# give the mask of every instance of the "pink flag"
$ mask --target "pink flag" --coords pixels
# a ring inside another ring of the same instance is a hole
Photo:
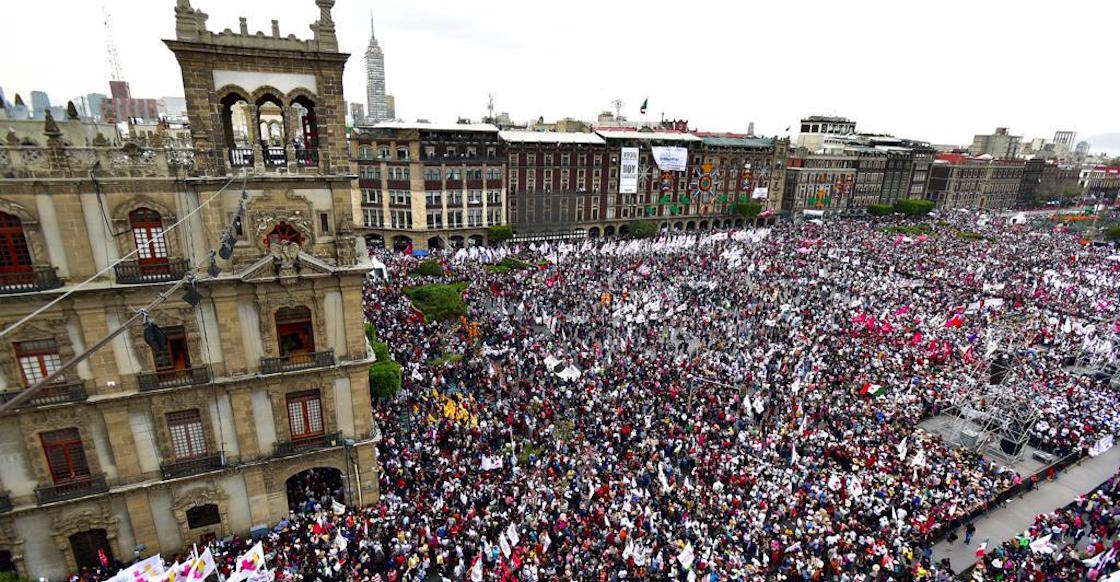
[[[894,317],[898,317],[906,314],[910,309],[910,305],[906,305],[894,311]]]

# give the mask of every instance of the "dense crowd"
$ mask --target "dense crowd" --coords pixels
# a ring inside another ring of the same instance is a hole
[[[447,270],[441,281],[468,280],[469,332],[457,323],[424,322],[401,289],[433,280],[408,277],[416,258],[382,253],[389,274],[366,289],[366,316],[404,370],[401,393],[374,406],[380,428],[381,500],[373,507],[332,511],[329,491],[304,495],[291,517],[276,526],[265,541],[271,565],[283,580],[694,580],[952,580],[955,575],[931,558],[930,543],[947,524],[985,506],[1025,477],[922,429],[918,422],[988,384],[991,357],[1009,351],[1014,364],[1006,374],[1042,414],[1031,434],[1034,445],[1059,455],[1083,450],[1120,423],[1120,398],[1107,384],[1065,371],[1062,360],[1084,352],[1095,362],[1117,359],[1119,263],[1109,261],[1107,249],[1079,245],[1075,237],[993,221],[966,225],[989,240],[959,237],[951,225],[934,225],[914,236],[886,232],[862,222],[786,223],[764,230],[680,234],[642,241],[594,241],[512,248],[534,268],[494,273],[485,253],[435,253]],[[1076,518],[1100,549],[1115,543],[1114,481],[1069,509],[1040,518],[1031,536]],[[1006,545],[984,557],[985,571],[1032,566],[1046,578],[1069,564],[1061,552],[1041,561]],[[231,562],[246,543],[238,539],[213,545],[218,561]]]

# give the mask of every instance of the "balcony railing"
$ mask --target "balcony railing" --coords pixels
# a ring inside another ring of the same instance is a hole
[[[142,264],[137,261],[126,261],[115,265],[116,281],[121,284],[138,284],[175,281],[182,279],[189,269],[189,262],[185,259],[177,258],[164,263],[152,263]]]
[[[67,500],[107,492],[109,488],[104,474],[97,474],[83,477],[65,482],[52,485],[39,487],[35,489],[37,500],[40,505],[53,502]]]
[[[212,471],[219,470],[225,467],[225,460],[223,454],[220,453],[196,458],[170,462],[161,465],[161,470],[163,479],[170,479],[188,476]]]
[[[269,146],[264,148],[263,149],[263,156],[266,165],[275,166],[282,166],[287,164],[287,158],[284,146]]]
[[[83,380],[65,381],[44,386],[33,396],[20,406],[24,408],[84,401],[89,397]],[[9,402],[23,391],[0,392],[0,402]]]
[[[311,167],[319,165],[319,153],[317,149],[296,149],[296,160],[300,166]]]
[[[211,381],[211,370],[209,366],[198,366],[190,368],[142,373],[138,375],[139,390],[144,391],[185,386],[206,384]]]
[[[335,362],[333,349],[330,350],[292,354],[276,357],[267,357],[261,358],[260,368],[262,373],[269,374],[312,368],[332,366]]]
[[[44,267],[34,267],[30,270],[17,272],[0,272],[0,294],[17,293],[48,290],[62,286],[62,281],[58,280],[56,268],[48,266]]]
[[[253,152],[253,148],[248,147],[229,148],[229,157],[231,166],[236,167],[251,167],[254,161]]]
[[[341,432],[336,432],[290,440],[292,441],[279,441],[274,444],[274,456],[287,456],[311,450],[336,446],[342,443]]]
[[[0,513],[5,513],[11,511],[13,507],[10,496],[10,492],[4,491],[0,493]]]

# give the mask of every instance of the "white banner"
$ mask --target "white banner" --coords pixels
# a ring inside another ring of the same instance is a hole
[[[1090,457],[1096,457],[1110,449],[1113,445],[1114,438],[1113,435],[1107,435],[1090,446],[1089,453]]]
[[[652,146],[652,154],[659,169],[665,171],[678,171],[682,172],[686,170],[688,155],[687,148],[676,146]]]
[[[636,193],[639,173],[639,157],[638,148],[621,148],[620,175],[619,193]]]
[[[752,197],[754,199],[768,199],[768,187],[756,187],[753,192]]]

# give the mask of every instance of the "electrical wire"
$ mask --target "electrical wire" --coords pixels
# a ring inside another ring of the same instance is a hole
[[[0,331],[0,338],[3,338],[31,320],[59,303],[134,255],[140,251],[139,247],[120,258],[69,290]],[[168,233],[173,231],[177,227],[216,198],[232,183],[235,178],[231,176],[222,187],[205,201],[152,239],[152,241],[164,239]]]

